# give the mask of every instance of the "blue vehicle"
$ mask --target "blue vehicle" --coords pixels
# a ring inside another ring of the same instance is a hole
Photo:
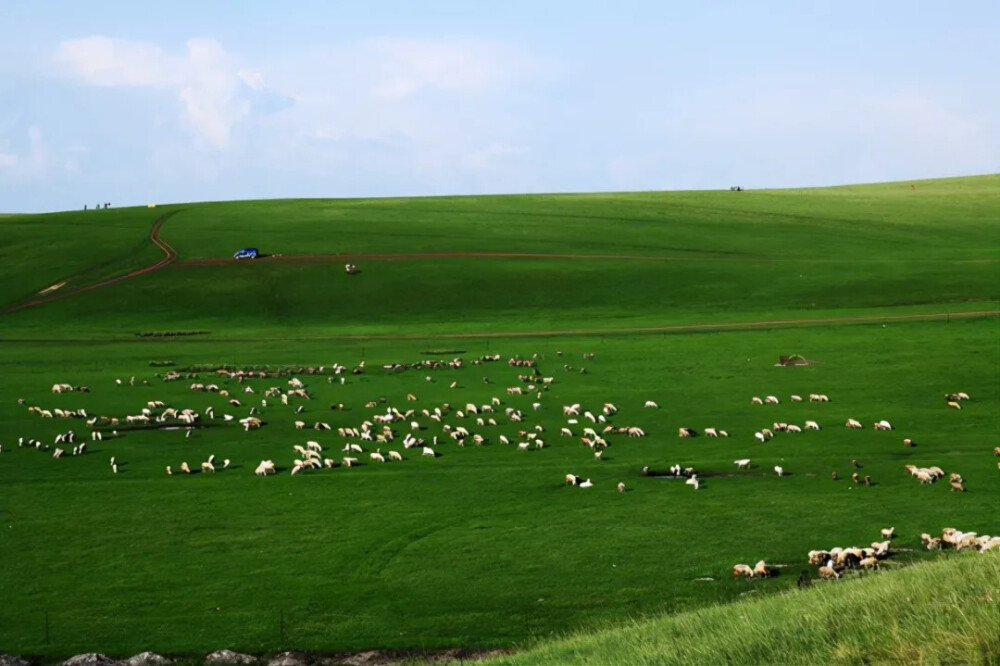
[[[244,248],[237,251],[233,256],[234,259],[254,259],[258,257],[259,253],[258,248]]]

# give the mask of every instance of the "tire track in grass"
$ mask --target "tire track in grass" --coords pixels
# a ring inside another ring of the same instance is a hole
[[[155,221],[148,237],[165,255],[162,259],[154,264],[132,271],[126,274],[107,279],[93,284],[53,294],[44,298],[38,298],[11,306],[3,310],[3,314],[10,314],[21,310],[39,306],[47,303],[90,291],[149,273],[160,269],[174,262],[178,256],[175,249],[159,237],[159,232],[164,222],[181,210],[176,210],[164,214]]]

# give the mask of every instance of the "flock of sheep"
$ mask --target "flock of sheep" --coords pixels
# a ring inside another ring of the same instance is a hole
[[[282,468],[272,460],[260,460],[253,473],[264,478],[286,469],[292,476],[314,470],[355,467],[366,453],[369,463],[403,462],[408,449],[420,450],[420,456],[439,457],[443,443],[480,446],[495,442],[521,452],[546,448],[543,424],[530,424],[556,378],[540,374],[534,359],[510,358],[507,366],[532,368],[532,374],[517,375],[518,382],[487,402],[441,403],[422,408],[393,406],[384,397],[365,402],[366,415],[357,424],[334,426],[324,421],[314,421],[310,428],[321,431],[337,430],[342,456],[331,456],[317,440],[291,446],[296,455]],[[263,410],[286,408],[298,415],[314,397],[302,379],[293,376],[281,385],[269,385],[258,399],[249,380],[274,379],[267,372],[219,371],[219,378],[238,384],[230,390],[215,383],[191,382],[190,392],[208,392],[226,398],[229,409],[247,409],[248,415],[223,413],[221,422],[237,421],[247,432],[264,427]],[[117,426],[154,426],[181,429],[187,437],[196,428],[217,419],[213,405],[201,410],[172,407],[160,400],[150,400],[136,412],[120,416],[90,417],[85,410],[45,409],[35,405],[26,408],[43,418],[82,418],[91,429],[91,439],[100,441],[106,433],[117,435]],[[637,424],[612,424],[620,409],[614,404],[605,401],[599,409],[586,409],[579,403],[563,404],[559,437],[576,439],[591,450],[592,460],[600,461],[613,436],[644,437],[647,432]],[[862,548],[852,547],[809,552],[809,562],[820,565],[820,576],[837,578],[845,568],[873,568],[889,553],[888,540]],[[821,429],[818,420],[804,420],[801,425],[776,421],[753,433],[757,443],[767,443],[780,432],[792,435]],[[668,473],[656,473],[644,466],[642,475],[681,478],[696,491],[704,484],[693,467],[674,464]],[[327,375],[328,383],[365,372],[364,361],[352,369],[338,364],[309,370],[309,374]],[[214,453],[193,467],[183,460],[176,468],[182,474],[209,473],[232,466],[228,458],[217,468]],[[678,428],[678,437],[727,438],[730,432],[715,425],[696,430],[686,426]],[[388,365],[385,370],[460,368],[466,363],[461,358],[445,362]],[[940,467],[905,466],[921,483],[931,484],[946,474]],[[754,567],[740,563],[732,569],[736,576],[767,577],[773,570],[762,559]],[[596,487],[591,478],[567,472],[564,482],[581,490]],[[752,396],[751,405],[779,405],[781,401],[776,395]],[[1000,537],[975,537],[976,546],[986,550],[998,547]],[[960,401],[970,399],[966,393],[947,393],[947,405],[961,408]],[[53,394],[90,390],[63,383],[52,385]],[[74,440],[74,431],[57,434],[53,445],[69,446]],[[964,492],[963,477],[953,472],[949,479],[952,489]],[[19,445],[48,450],[40,440],[20,438]],[[733,460],[738,472],[751,469],[751,457]],[[807,395],[809,403],[830,403],[828,395],[815,393]],[[872,422],[873,429],[887,431],[895,429],[886,419]],[[949,542],[950,533],[926,542],[930,548]],[[473,365],[501,360],[498,354],[471,360]],[[852,417],[845,422],[846,429],[862,429],[864,425]],[[531,396],[530,405],[514,406],[505,401],[521,402],[518,396]],[[783,465],[772,467],[778,478],[787,475]],[[85,443],[72,448],[72,455],[85,454]],[[162,379],[169,381],[184,378],[180,373],[169,373]],[[57,446],[52,457],[61,459],[67,451]],[[294,420],[295,430],[307,428],[305,420]],[[620,493],[626,492],[626,483],[620,480],[614,487]],[[646,400],[643,408],[658,409],[656,401]],[[118,462],[112,456],[110,470],[118,474]],[[790,395],[791,403],[805,402],[800,395]],[[416,394],[408,393],[406,403],[418,402]],[[857,472],[850,475],[855,484],[862,482]],[[166,474],[174,475],[174,465],[165,466]],[[426,435],[431,428],[441,431],[441,435]],[[330,409],[346,411],[340,402]],[[871,485],[871,478],[865,475],[864,483]],[[908,437],[903,445],[914,446]],[[136,386],[134,377],[126,383]]]

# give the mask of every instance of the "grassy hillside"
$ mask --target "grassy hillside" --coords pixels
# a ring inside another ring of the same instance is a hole
[[[73,335],[155,329],[183,321],[218,335],[243,336],[264,328],[294,329],[301,334],[378,334],[405,329],[431,335],[441,332],[657,326],[672,323],[823,316],[899,308],[950,310],[992,308],[1000,299],[1000,176],[925,182],[914,192],[904,185],[793,191],[657,193],[363,200],[242,202],[10,218],[0,223],[0,238],[32,226],[36,241],[5,267],[9,306],[59,279],[72,278],[68,288],[116,264],[123,273],[141,260],[152,264],[160,255],[142,237],[157,216],[170,214],[161,236],[176,248],[181,262],[162,271],[4,318],[10,333],[59,335],[61,322],[74,320]],[[538,253],[552,258],[437,258],[413,261],[362,259],[360,276],[346,277],[336,253]],[[185,264],[189,260],[229,258],[236,248],[253,245],[282,259],[206,266]],[[70,216],[84,229],[77,248],[57,251]],[[111,236],[146,248],[122,262]],[[50,263],[93,261],[92,269],[53,273]],[[105,223],[117,215],[128,230],[116,236]],[[286,261],[306,254],[311,261]]]
[[[553,641],[488,663],[507,664],[573,663],[578,664],[672,664],[773,663],[800,664],[833,663],[997,663],[1000,659],[1000,556],[995,554],[957,556],[941,562],[923,564],[890,574],[869,575],[863,580],[840,581],[765,599],[751,599],[651,620],[618,623],[605,629]]]
[[[179,261],[161,270],[0,316],[0,599],[0,651],[56,656],[85,651],[189,653],[227,647],[246,650],[498,646],[607,626],[620,618],[654,617],[794,588],[809,549],[872,542],[890,524],[899,534],[889,566],[930,558],[917,537],[947,526],[996,534],[1000,479],[988,434],[1000,431],[1000,320],[995,316],[916,322],[894,320],[899,313],[995,310],[1000,302],[1000,177],[818,190],[218,203],[0,219],[0,246],[17,248],[0,267],[2,306],[9,307],[64,279],[68,289],[126,273],[163,257],[147,238],[154,222],[168,213],[161,236],[178,250]],[[621,407],[610,424],[644,428],[644,439],[613,435],[601,461],[579,440],[589,420],[570,425],[561,408],[574,403],[597,413],[606,401]],[[855,315],[872,315],[878,323],[763,327],[746,331],[607,335],[633,328]],[[123,420],[82,455],[53,458],[57,433],[91,436],[84,419],[45,418],[27,408],[77,410]],[[126,428],[123,421],[156,400],[202,414],[198,429]],[[311,439],[338,462],[348,441],[363,445],[362,465],[290,474],[295,450]],[[384,444],[345,438],[336,432],[383,414],[389,406],[415,410]],[[918,484],[902,467],[909,463],[962,473],[968,493]],[[760,559],[779,565],[782,576],[749,585],[730,576],[732,564]],[[800,423],[818,420],[824,429],[758,443],[753,433],[778,421]],[[698,468],[703,489],[639,473],[677,463]],[[281,258],[204,265],[183,262],[226,257],[248,244]],[[496,426],[456,415],[466,404],[489,405],[497,397]],[[385,364],[463,358],[462,368],[387,370]],[[313,398],[265,399],[267,389],[288,390],[291,375],[303,379]],[[219,366],[268,369],[271,376],[241,382],[214,373]],[[182,461],[196,468],[211,454],[233,464],[217,473],[177,474]],[[535,258],[383,256],[420,253],[543,253]],[[546,386],[505,362],[512,357],[535,358]],[[433,459],[400,444],[406,432],[438,445]],[[681,427],[728,429],[728,438],[677,438]],[[444,426],[483,435],[485,443],[458,445]],[[345,276],[343,252],[383,257],[358,260],[362,273]],[[960,411],[946,407],[942,395],[955,390],[973,395]],[[367,458],[374,449],[401,451],[404,461],[382,464]],[[247,433],[236,423],[254,407],[266,425]],[[261,459],[273,459],[283,473],[260,479],[252,472]],[[306,370],[335,363],[359,370],[335,377]],[[780,354],[808,357],[808,367],[774,367]],[[791,394],[830,394],[829,404],[789,402]],[[566,486],[567,472],[593,478],[591,490]],[[230,396],[190,390],[192,382],[220,384]],[[330,423],[333,431],[295,430],[294,421]],[[752,406],[751,395],[780,395],[778,406]],[[538,426],[544,448],[517,449]],[[852,458],[874,485],[851,484]],[[51,393],[61,382],[91,387],[89,392]],[[137,332],[198,332],[188,337],[139,337]],[[752,469],[737,473],[733,460],[751,457]],[[895,431],[872,431],[878,419],[890,419]],[[864,421],[861,432],[842,427],[848,417]],[[440,423],[421,413],[436,407],[445,413]],[[167,370],[182,371],[184,380],[163,381]],[[20,437],[49,448],[18,447]],[[498,353],[500,363],[472,361]]]

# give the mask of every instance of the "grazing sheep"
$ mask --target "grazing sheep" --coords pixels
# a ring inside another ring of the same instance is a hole
[[[952,491],[966,492],[961,482],[956,481],[952,481],[950,484]]]
[[[818,571],[821,577],[825,579],[840,579],[840,574],[831,566],[821,566]]]
[[[223,469],[226,469],[230,467],[231,461],[230,459],[224,459],[223,464]]]
[[[878,569],[878,559],[872,556],[870,557],[865,557],[859,561],[859,566],[866,569]]]
[[[369,456],[371,460],[384,463],[386,461],[384,456],[378,451],[375,452],[370,452]]]
[[[772,574],[771,569],[764,560],[759,560],[755,565],[753,569],[753,574],[758,577],[768,577]]]
[[[882,528],[880,531],[880,535],[888,539],[892,539],[894,535],[895,531],[895,526],[887,528]]]
[[[774,470],[779,477],[782,477],[784,473],[784,468],[780,466],[776,466],[775,465]]]
[[[791,424],[786,427],[786,432],[793,433],[800,433],[802,432],[802,428],[796,425],[792,424]]]
[[[908,448],[911,447],[915,446],[915,444],[911,438],[904,438],[903,441],[903,445]]]
[[[180,468],[181,471],[187,474],[191,474],[191,470],[186,461],[181,463]]]
[[[566,483],[573,485],[577,485],[581,481],[581,477],[573,474],[566,474],[565,479]]]
[[[620,481],[617,485],[617,489],[619,493],[624,493],[626,489],[625,483]]]
[[[869,486],[871,486],[873,482],[871,476],[866,474],[864,477],[864,485]]]
[[[646,408],[658,408],[658,404],[655,402],[651,400],[647,400],[644,404],[645,409]]]
[[[948,401],[946,406],[956,409],[961,410],[962,408],[960,403],[956,401]]]
[[[757,431],[754,435],[755,438],[762,443],[766,442],[766,438],[763,432]]]
[[[859,473],[855,472],[853,473],[852,473],[850,478],[851,478],[852,483],[857,484],[859,483],[860,478]]]
[[[890,423],[886,420],[881,420],[877,422],[873,425],[875,430],[891,430],[893,429]]]
[[[849,418],[845,423],[846,428],[858,429],[862,429],[863,425],[855,419]]]
[[[113,473],[116,474],[118,473],[118,467],[116,464],[112,464],[111,467]]]
[[[793,402],[801,402],[803,401],[801,396],[800,395],[792,394],[789,399]]]
[[[422,447],[422,456],[437,457],[437,453],[433,448],[427,447]]]
[[[593,487],[594,484],[591,482],[590,478],[585,479],[587,480],[581,482],[577,484],[577,487],[584,488],[588,488]]]
[[[696,490],[698,490],[700,486],[699,481],[696,476],[692,474],[685,482],[686,485],[690,485]]]
[[[210,471],[211,472],[215,472],[215,468],[212,462],[205,462],[201,463],[201,471],[204,472]]]
[[[751,459],[741,459],[732,461],[737,465],[738,470],[743,468],[750,469]]]
[[[737,564],[733,566],[733,577],[739,577],[752,578],[754,575],[754,570],[749,565],[743,564]]]
[[[815,421],[811,420],[807,420],[804,425],[805,429],[810,430],[816,430],[816,431],[820,430],[819,424]]]
[[[697,435],[696,431],[690,428],[684,427],[679,427],[678,430],[678,436],[683,438],[690,437],[694,437]]]
[[[719,435],[718,431],[714,427],[709,427],[704,429],[704,435],[707,437],[718,437]]]
[[[390,450],[388,453],[390,460],[401,461],[403,460],[402,454],[397,451]]]
[[[775,396],[771,395],[767,395],[764,400],[765,404],[780,404],[780,403],[779,399]]]
[[[764,404],[763,400],[759,397],[757,396],[753,396],[751,400],[752,404],[762,405]]]

